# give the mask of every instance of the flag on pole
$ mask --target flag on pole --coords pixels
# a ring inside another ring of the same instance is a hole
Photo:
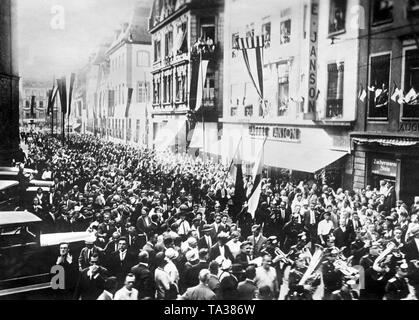
[[[361,92],[360,93],[359,98],[361,102],[365,102],[366,96],[367,98],[367,93],[365,89],[362,88]]]
[[[31,116],[34,117],[35,115],[36,99],[35,101],[36,97],[34,94],[31,98]]]
[[[128,88],[128,95],[126,109],[125,114],[125,118],[128,118],[129,117],[129,113],[132,99],[133,92],[133,88]]]
[[[60,78],[62,79],[57,79],[59,93],[60,97],[61,105],[61,110],[64,115],[67,113],[67,102],[66,83],[66,78],[64,77]]]
[[[70,118],[71,110],[72,98],[74,85],[75,79],[75,73],[71,73],[70,82],[69,94],[68,101],[69,99],[68,106],[68,115]]]
[[[202,104],[203,98],[203,94],[204,86],[206,79],[209,61],[210,60],[200,60],[199,72],[198,73],[197,94],[196,102],[195,111],[199,110]]]
[[[55,102],[57,91],[58,93],[58,88],[57,86],[53,86],[53,89],[48,91],[48,101],[47,114],[51,114],[53,111],[53,107]]]
[[[248,196],[248,198],[252,197],[252,196],[259,184],[262,178],[263,164],[263,158],[264,144],[263,144],[260,151],[259,151],[256,162],[253,168],[252,175],[253,181],[252,179],[253,185],[253,187]]]
[[[244,62],[250,78],[261,100],[264,101],[264,95],[263,72],[263,49],[265,45],[264,36],[257,36],[237,39],[237,48],[242,51],[243,57]]]
[[[263,160],[263,157],[264,145],[263,145],[258,155],[258,158],[253,169],[252,175],[253,179],[253,186],[248,196],[248,211],[252,216],[253,219],[259,203],[260,198],[262,183]]]
[[[235,169],[236,167],[235,184],[235,188],[233,200],[235,206],[237,207],[241,207],[246,200],[246,193],[244,187],[243,175],[242,164],[241,147],[243,142],[243,138],[241,138],[238,145],[235,157],[233,158],[233,162]]]

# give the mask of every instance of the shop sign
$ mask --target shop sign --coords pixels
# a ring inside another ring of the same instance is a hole
[[[379,175],[396,178],[397,176],[397,163],[396,161],[381,159],[373,159],[371,172],[376,175]]]
[[[269,138],[280,141],[289,142],[301,142],[301,130],[298,128],[279,127],[257,126],[253,125],[249,127],[249,132],[250,136],[255,137]]]
[[[399,132],[419,132],[419,123],[401,123],[399,126]]]
[[[309,90],[308,99],[308,113],[316,113],[317,83],[317,69],[318,47],[318,36],[319,14],[319,0],[311,0],[311,16],[310,31],[309,54],[309,82],[308,86]]]

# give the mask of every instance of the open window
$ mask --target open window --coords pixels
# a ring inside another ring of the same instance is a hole
[[[389,92],[390,72],[390,68],[391,54],[386,54],[382,55],[371,57],[371,65],[370,84],[368,90],[369,95],[368,106],[368,117],[377,120],[384,120],[384,121],[388,119],[389,103]]]
[[[373,7],[373,17],[372,21],[374,26],[393,22],[393,0],[374,0]]]
[[[330,3],[329,26],[329,34],[332,35],[341,33],[345,32],[346,20],[347,4],[347,0],[331,0]]]

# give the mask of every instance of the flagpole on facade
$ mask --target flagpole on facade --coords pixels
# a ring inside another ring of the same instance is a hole
[[[51,95],[51,102],[50,100],[51,106],[50,105],[51,109],[51,136],[55,135],[54,134],[54,103],[52,103],[53,93],[54,95],[55,79],[55,75],[54,73],[53,80],[53,85]]]
[[[204,163],[206,158],[205,153],[205,149],[206,151],[205,144],[205,130],[204,111],[204,78],[202,66],[202,50],[201,48],[200,55],[200,65],[201,77],[202,89],[201,87],[202,94],[200,104],[201,102],[201,110],[202,118],[201,116],[202,122],[202,126],[203,134],[202,132],[203,140],[203,161]]]

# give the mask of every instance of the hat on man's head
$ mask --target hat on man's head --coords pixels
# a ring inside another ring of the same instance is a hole
[[[187,261],[190,262],[195,261],[199,259],[199,257],[196,250],[188,250],[190,251],[186,252],[185,256]]]
[[[419,234],[419,226],[415,226],[411,229],[410,234],[411,236],[415,236]]]
[[[179,255],[178,251],[176,251],[176,250],[172,248],[168,248],[165,252],[166,259],[167,258],[171,260],[176,259],[177,259]]]
[[[261,230],[261,226],[259,225],[253,225],[252,227],[252,231],[258,231],[259,230],[260,231]]]

